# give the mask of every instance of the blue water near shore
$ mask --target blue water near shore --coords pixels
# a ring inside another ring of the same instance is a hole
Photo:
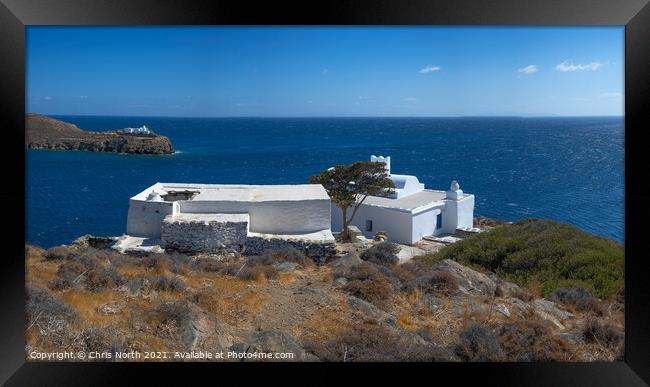
[[[125,232],[129,198],[156,182],[275,184],[307,182],[309,176],[333,165],[368,159],[371,154],[391,156],[393,173],[416,175],[428,188],[447,189],[451,180],[458,179],[463,190],[476,195],[475,214],[511,221],[526,218],[539,217],[576,225],[589,232],[624,242],[624,118],[274,118],[191,118],[55,116],[87,130],[107,130],[145,125],[170,138],[178,151],[175,155],[156,156],[60,151],[27,151],[27,242],[45,247],[70,242],[82,234],[105,235],[120,235]]]

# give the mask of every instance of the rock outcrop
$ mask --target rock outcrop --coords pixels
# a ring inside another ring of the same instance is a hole
[[[496,289],[496,282],[486,275],[478,272],[449,259],[446,259],[435,264],[432,268],[432,270],[444,271],[449,273],[458,280],[459,290],[463,293],[488,296],[494,296]]]
[[[392,315],[380,309],[371,303],[368,302],[354,296],[348,296],[348,302],[349,306],[354,310],[360,312],[360,314],[366,318],[370,318],[375,320],[379,323],[388,325],[389,327],[396,328],[398,327],[398,322],[396,318]]]
[[[153,133],[147,135],[127,134],[114,131],[103,132],[85,131],[72,124],[34,113],[26,115],[26,126],[25,147],[29,149],[77,150],[97,152],[106,152],[140,154],[170,154],[174,152],[171,142],[167,137]]]

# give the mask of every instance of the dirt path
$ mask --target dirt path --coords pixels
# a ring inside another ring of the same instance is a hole
[[[342,318],[349,312],[345,306],[345,298],[328,282],[322,281],[322,276],[326,276],[328,268],[311,268],[306,270],[292,273],[293,279],[290,283],[283,281],[270,281],[266,290],[272,295],[269,300],[261,309],[257,319],[258,327],[263,330],[278,329],[300,336],[306,331],[325,322],[328,316],[334,314]]]

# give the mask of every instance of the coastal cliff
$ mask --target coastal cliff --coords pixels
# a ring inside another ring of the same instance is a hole
[[[138,154],[173,154],[173,148],[171,142],[167,137],[153,133],[146,135],[120,133],[116,131],[103,132],[85,131],[72,124],[34,113],[28,113],[26,117],[26,128],[25,147],[31,149],[80,150],[98,152],[108,152]]]

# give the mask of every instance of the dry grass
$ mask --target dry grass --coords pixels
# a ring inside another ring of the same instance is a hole
[[[334,275],[330,267],[321,267],[319,273],[319,277],[320,281],[324,283],[329,284],[333,283],[334,279]]]
[[[526,288],[534,297],[535,298],[541,298],[542,296],[542,291],[541,284],[539,281],[535,280],[530,280],[527,284]]]
[[[452,343],[459,330],[467,321],[461,316],[459,316],[453,312],[453,303],[447,298],[440,298],[440,304],[433,308],[426,303],[427,294],[419,290],[408,292],[401,292],[396,295],[393,306],[395,313],[399,316],[398,321],[401,327],[409,331],[416,332],[424,330],[431,337],[431,341],[443,345],[448,346]]]
[[[162,351],[179,350],[182,320],[164,311],[163,305],[190,305],[238,332],[258,329],[270,318],[267,329],[278,326],[324,360],[436,360],[444,357],[439,347],[454,349],[461,341],[462,330],[474,323],[487,326],[496,334],[502,353],[501,360],[583,360],[616,359],[622,348],[622,326],[624,307],[614,300],[603,303],[605,316],[583,326],[569,326],[585,332],[586,343],[568,345],[552,327],[536,326],[529,322],[487,312],[495,301],[493,297],[471,297],[480,310],[458,312],[458,297],[464,297],[453,292],[453,281],[444,274],[428,277],[430,270],[415,262],[389,267],[366,262],[346,273],[346,286],[334,284],[331,267],[302,262],[298,269],[286,272],[271,271],[273,255],[260,258],[229,257],[222,260],[202,257],[190,260],[185,257],[166,255],[159,258],[126,256],[89,249],[77,251],[72,257],[64,250],[58,251],[63,258],[45,259],[45,250],[30,247],[25,249],[28,284],[44,288],[43,305],[55,305],[46,309],[57,310],[57,300],[74,315],[39,321],[26,331],[29,348],[44,350],[107,348],[128,348],[141,351],[157,350]],[[397,328],[378,325],[347,303],[348,294],[363,298],[396,317]],[[301,261],[300,255],[289,252],[278,258],[287,261]],[[68,286],[47,286],[62,277]],[[431,278],[427,286],[415,285],[416,279]],[[283,313],[294,312],[288,320],[277,315],[277,306]],[[575,320],[595,315],[589,312],[579,312]],[[248,267],[252,271],[241,276],[241,267]],[[487,358],[492,357],[474,354],[465,358]],[[111,279],[124,278],[124,285]],[[533,314],[522,317],[531,321]],[[471,347],[472,338],[465,342]]]
[[[144,267],[138,266],[121,266],[114,269],[121,274],[126,277],[135,278],[140,277],[144,277],[150,273],[150,270]]]
[[[278,273],[277,280],[281,283],[287,285],[295,282],[297,278],[298,278],[300,274],[295,272],[296,271],[293,271],[289,272],[282,272]]]
[[[194,278],[192,281],[207,285],[199,289],[195,294],[197,305],[218,318],[230,324],[240,326],[245,325],[254,318],[266,302],[270,299],[270,295],[262,289],[252,290],[246,286],[250,286],[250,281],[243,280],[236,277],[224,276],[213,275],[204,275],[202,279],[198,279]]]
[[[44,257],[45,250],[38,247],[26,246],[25,251],[25,258],[26,280],[27,283],[40,288],[46,287],[49,282],[54,279],[59,266],[57,262],[46,261]]]
[[[337,335],[351,328],[355,323],[348,317],[353,314],[345,300],[339,300],[337,309],[328,309],[320,311],[316,314],[309,317],[304,323],[301,329],[305,338],[332,337]]]
[[[243,296],[241,301],[243,305],[245,305],[247,311],[253,314],[259,312],[263,305],[269,300],[270,296],[267,294],[259,293],[261,292],[251,291],[253,292],[248,292]]]
[[[106,305],[116,305],[123,306],[124,300],[122,295],[114,291],[92,292],[81,290],[72,290],[65,292],[61,292],[59,296],[63,302],[72,307],[76,312],[81,326],[88,325],[99,325],[97,326],[107,325],[114,322],[120,318],[120,314],[105,314],[98,311],[101,306]]]
[[[399,323],[401,327],[405,329],[410,331],[414,331],[418,329],[420,326],[414,318],[412,318],[410,314],[406,313],[399,315],[398,320]]]
[[[51,282],[56,277],[56,273],[58,269],[58,265],[54,263],[46,262],[39,262],[37,263],[29,264],[26,269],[26,281],[34,286],[41,287],[47,287],[47,284]]]
[[[315,340],[306,340],[305,345],[306,349],[315,355],[321,360],[328,361],[340,361],[344,362],[357,361],[443,361],[449,359],[449,354],[445,351],[424,340],[415,334],[404,335],[393,329],[388,328],[384,325],[367,322],[354,325],[351,329],[343,331],[337,335]]]
[[[161,276],[169,273],[169,264],[166,260],[162,259],[160,260],[156,260],[153,269],[155,274],[159,275]]]

